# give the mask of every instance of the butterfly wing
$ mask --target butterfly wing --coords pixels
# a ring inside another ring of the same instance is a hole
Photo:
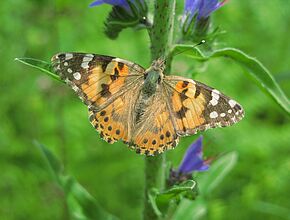
[[[158,87],[156,93],[147,101],[147,106],[141,116],[139,120],[137,120],[137,124],[134,129],[135,131],[133,135],[132,141],[137,153],[149,155],[155,155],[161,153],[165,150],[174,148],[178,144],[179,138],[176,132],[174,124],[174,120],[172,119],[172,115],[168,106],[164,92],[164,88],[162,86]]]
[[[112,102],[118,97],[133,87],[136,80],[141,79],[145,70],[140,66],[131,62],[117,58],[106,56],[92,54],[78,53],[60,53],[52,57],[52,64],[55,71],[66,83],[72,87],[72,88],[86,104],[100,110]]]
[[[164,85],[174,118],[178,135],[189,135],[212,128],[229,126],[241,120],[244,116],[244,112],[241,106],[237,102],[218,91],[199,82],[182,77],[174,76],[167,76],[164,80]]]
[[[52,64],[55,71],[72,88],[89,108],[89,119],[91,123],[100,133],[101,137],[109,143],[112,143],[120,139],[127,141],[130,139],[132,121],[131,119],[132,113],[130,109],[134,106],[135,100],[143,80],[144,68],[138,65],[128,61],[108,56],[80,53],[61,53],[52,57]]]
[[[138,91],[141,85],[138,81],[131,89],[117,98],[109,105],[104,108],[100,111],[96,111],[95,108],[91,107],[89,109],[89,119],[91,123],[100,134],[101,138],[102,138],[109,143],[113,143],[118,140],[123,140],[127,144],[129,144],[132,138],[133,129],[134,123],[133,115],[135,103],[138,96]]]

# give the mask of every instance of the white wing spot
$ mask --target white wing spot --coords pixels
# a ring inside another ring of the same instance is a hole
[[[220,115],[221,117],[225,117],[227,115],[225,113],[221,113]]]
[[[89,62],[94,58],[90,56],[86,56],[83,58],[83,62]]]
[[[73,72],[72,69],[68,68],[67,71],[68,73],[72,73]]]
[[[93,59],[94,55],[92,54],[86,54],[86,57],[92,57]]]
[[[85,69],[89,68],[89,62],[93,60],[94,56],[93,54],[85,54],[87,55],[83,57],[83,60],[81,64],[81,67]]]
[[[68,54],[65,54],[65,59],[68,60],[73,58],[73,54],[69,53],[66,53]]]
[[[233,108],[237,103],[237,102],[233,100],[229,100],[229,102],[228,102],[231,107]]]
[[[77,92],[78,91],[78,87],[76,85],[72,85],[72,89]]]
[[[92,61],[94,56],[91,54],[89,54],[85,56],[84,55],[83,60],[81,66],[81,67],[85,69],[89,68],[89,62]]]
[[[230,109],[229,108],[228,113],[232,113],[232,110]]]
[[[83,62],[81,65],[82,69],[83,67],[84,69],[89,68],[89,67],[88,63],[90,62]]]
[[[80,80],[81,78],[81,74],[79,72],[75,72],[73,75],[73,76],[76,80]]]
[[[220,92],[218,90],[214,89],[214,91],[213,89],[211,93],[212,97],[212,100],[211,98],[210,102],[212,106],[216,106],[218,103],[218,101],[220,97],[219,93],[220,95]]]
[[[113,61],[119,62],[123,62],[125,61],[119,58],[114,58]]]
[[[210,100],[211,105],[214,106],[218,104],[218,101],[217,100],[213,98],[214,99]]]
[[[218,117],[218,113],[216,111],[212,111],[214,112],[211,112],[209,116],[211,116],[209,117],[213,119]]]
[[[221,94],[220,93],[218,90],[214,89],[211,91],[217,94]]]
[[[68,66],[68,62],[64,62],[64,66]]]

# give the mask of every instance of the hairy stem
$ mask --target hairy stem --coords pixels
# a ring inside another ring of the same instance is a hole
[[[173,26],[175,10],[175,0],[156,0],[155,3],[154,22],[152,28],[150,29],[151,49],[151,57],[152,61],[161,58],[166,58],[169,52],[172,45],[173,30]],[[149,193],[150,189],[154,188],[163,189],[165,181],[165,154],[152,157],[145,157],[145,190],[143,218],[145,220],[154,220],[159,218],[157,214],[155,213],[149,200]],[[164,70],[168,75],[169,70]]]

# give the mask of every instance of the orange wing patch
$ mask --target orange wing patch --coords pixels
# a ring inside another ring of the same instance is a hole
[[[138,65],[124,60],[107,56],[102,56],[90,54],[74,53],[64,53],[55,55],[52,59],[53,69],[60,75],[62,79],[66,81],[87,105],[93,105],[96,107],[100,107],[110,102],[130,88],[137,79],[143,76],[144,69]]]
[[[133,110],[134,102],[138,93],[135,92],[141,86],[137,83],[131,90],[115,99],[114,101],[104,108],[100,110],[96,110],[93,106],[89,107],[89,119],[91,123],[100,134],[103,139],[109,143],[113,143],[119,140],[123,140],[127,144],[131,141],[133,121]]]
[[[88,100],[94,105],[99,106],[105,103],[112,95],[117,93],[125,85],[126,81],[126,76],[128,76],[128,66],[124,65],[125,64],[121,65],[117,62],[109,62],[105,68],[103,63],[103,65],[96,65],[90,69],[89,74],[87,78],[87,81],[81,84],[81,89],[85,95]]]
[[[121,98],[117,98],[113,103],[102,110],[102,111],[98,112],[94,112],[94,110],[93,109],[89,109],[89,118],[91,123],[100,134],[101,138],[102,138],[109,143],[113,143],[116,141],[121,139],[125,141],[128,141],[128,128],[124,120],[121,120],[123,116],[124,112],[122,112],[124,108],[124,102]]]
[[[177,129],[180,134],[185,134],[187,130],[192,129],[201,125],[205,122],[202,114],[204,110],[206,101],[204,97],[197,88],[195,84],[187,81],[180,81],[174,86],[176,87],[172,90],[171,99],[172,107],[174,112],[175,120],[177,125]]]
[[[155,155],[164,152],[165,150],[174,148],[178,144],[179,138],[176,133],[172,119],[166,102],[164,99],[163,93],[157,92],[146,109],[136,127],[134,128],[136,131],[133,136],[133,143],[137,153],[149,155]]]
[[[240,120],[243,116],[243,111],[240,105],[216,90],[196,81],[181,77],[171,76],[165,78],[164,82],[167,92],[168,99],[173,112],[177,133],[180,135],[188,135],[197,133],[198,131],[202,131],[211,128],[228,126],[233,124]]]

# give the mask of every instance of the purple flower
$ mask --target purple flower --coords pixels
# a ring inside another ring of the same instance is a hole
[[[144,0],[97,0],[90,4],[90,7],[97,6],[104,4],[108,4],[113,6],[117,6],[122,8],[126,10],[129,14],[133,15],[134,14],[134,10],[135,9],[139,9],[139,6],[144,7]],[[133,8],[134,6],[134,9],[133,10],[132,6]]]
[[[182,18],[183,33],[184,39],[192,39],[198,41],[199,41],[204,38],[207,34],[210,26],[210,22],[209,20],[211,13],[223,6],[227,1],[227,0],[220,1],[218,0],[185,0],[185,4],[184,11]]]
[[[145,0],[97,0],[90,4],[90,7],[103,5],[104,4],[108,4],[112,6],[112,9],[108,15],[106,20],[104,24],[105,24],[105,30],[104,28],[105,33],[108,37],[112,39],[116,39],[122,30],[129,27],[137,29],[147,28],[151,27],[151,23],[147,17],[148,12],[148,8]]]
[[[195,16],[193,15],[197,14],[197,19],[206,18],[210,16],[210,14],[216,10],[221,7],[225,4],[227,0],[220,1],[218,0],[186,0],[185,3],[184,16],[190,16],[190,20]]]
[[[203,138],[201,135],[197,140],[190,145],[186,152],[180,165],[178,169],[179,172],[182,173],[186,174],[191,173],[194,171],[205,171],[209,168],[208,161],[202,159],[202,154],[203,156],[202,149],[202,142]]]
[[[118,6],[124,8],[127,12],[131,12],[131,10],[129,5],[127,1],[125,0],[97,0],[90,4],[90,7],[97,6],[104,4],[109,4],[114,6]]]
[[[170,170],[169,177],[167,181],[168,186],[171,186],[182,182],[187,180],[192,179],[192,173],[195,171],[204,171],[208,170],[209,166],[209,164],[212,160],[213,159],[203,160],[202,157],[202,142],[203,138],[201,135],[196,141],[191,144],[187,150],[179,167],[177,170],[171,168]]]

